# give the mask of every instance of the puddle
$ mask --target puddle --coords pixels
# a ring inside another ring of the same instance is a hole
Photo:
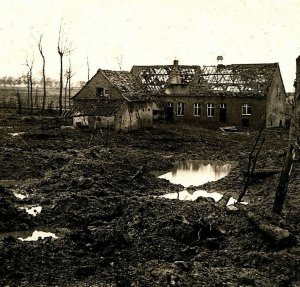
[[[14,133],[9,133],[10,135],[14,137],[24,134],[26,132],[18,132]]]
[[[43,238],[50,237],[51,237],[55,239],[59,239],[58,238],[55,233],[48,231],[33,230],[35,231],[30,230],[32,231],[21,231],[5,233],[1,233],[0,236],[0,240],[2,240],[7,236],[12,236],[22,241],[36,241],[40,238],[45,239]]]
[[[179,192],[171,193],[163,195],[162,197],[170,199],[189,200],[195,200],[199,197],[208,197],[212,198],[216,201],[218,201],[224,196],[220,193],[216,192],[208,192],[204,190],[187,190],[186,188],[190,186],[199,186],[211,181],[216,181],[228,175],[233,167],[233,163],[227,163],[216,161],[210,161],[191,160],[187,161],[177,162],[173,171],[167,173],[158,177],[169,180],[172,184],[179,184],[184,185],[185,189]]]
[[[40,206],[33,206],[29,207],[30,206],[26,207],[20,207],[20,209],[25,209],[27,213],[32,215],[35,216],[39,213],[41,213],[42,209],[42,207]]]
[[[216,181],[228,175],[232,168],[232,164],[228,163],[210,161],[191,160],[187,161],[184,161],[176,163],[174,170],[158,177],[163,178],[168,180],[174,184],[180,184],[185,187],[202,185],[208,182],[212,181]]]
[[[185,189],[184,190],[179,192],[171,193],[161,196],[162,197],[170,199],[189,200],[193,201],[197,199],[199,197],[208,197],[212,198],[216,201],[220,200],[223,196],[222,194],[215,192],[213,192],[211,193],[204,190],[189,191]]]
[[[22,200],[23,199],[28,197],[28,195],[26,195],[13,191],[14,196]]]
[[[47,237],[51,237],[55,239],[59,239],[58,238],[54,233],[50,232],[39,231],[35,230],[32,234],[31,236],[25,238],[19,237],[18,239],[22,241],[36,241],[40,238],[43,239]]]

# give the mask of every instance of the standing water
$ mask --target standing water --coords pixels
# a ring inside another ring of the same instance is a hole
[[[216,161],[209,161],[191,160],[186,161],[182,161],[177,163],[172,171],[162,175],[158,178],[163,178],[169,180],[171,183],[183,185],[185,188],[191,186],[199,186],[211,181],[216,181],[228,175],[232,168],[232,164]],[[216,192],[210,193],[203,190],[190,191],[186,189],[182,191],[177,193],[170,193],[162,196],[171,199],[192,200],[196,200],[199,196],[206,197],[210,197],[217,201],[222,198],[222,194]]]
[[[216,181],[228,175],[232,168],[232,164],[227,163],[225,164],[221,162],[193,160],[185,161],[178,162],[175,166],[174,170],[158,177],[163,178],[169,180],[171,183],[184,185],[184,187],[188,187],[192,185],[195,186],[199,186],[211,181]]]

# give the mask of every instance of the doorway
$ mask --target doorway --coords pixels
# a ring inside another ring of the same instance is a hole
[[[166,113],[166,120],[171,121],[173,120],[173,103],[169,102],[167,106]]]
[[[222,123],[226,123],[226,104],[220,104],[219,119],[220,122]]]

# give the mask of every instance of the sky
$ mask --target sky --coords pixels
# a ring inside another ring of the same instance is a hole
[[[71,61],[74,81],[81,80],[86,81],[88,76],[87,61],[90,68],[90,76],[96,73],[97,69],[130,70],[133,65],[170,65],[176,58],[182,65],[217,65],[217,56],[223,56],[223,64],[254,63],[279,63],[286,91],[292,93],[295,76],[295,61],[300,52],[300,0],[144,0],[0,0],[0,76],[20,76],[26,73],[26,58],[30,63],[33,58],[33,73],[36,78],[41,77],[42,63],[37,44],[39,37],[43,34],[42,43],[46,61],[46,75],[54,78],[59,79],[59,57],[57,50],[59,27],[61,26],[66,41],[71,48],[71,54],[64,56],[65,69]]]

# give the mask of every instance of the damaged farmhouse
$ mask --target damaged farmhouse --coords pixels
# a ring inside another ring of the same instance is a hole
[[[95,128],[111,128],[120,131],[128,131],[140,128],[153,127],[153,112],[152,108],[153,104],[147,92],[141,84],[136,80],[132,74],[126,71],[117,71],[103,70],[99,69],[97,72],[73,98],[73,108],[65,113],[64,116],[73,118],[73,124],[79,126],[89,126]]]
[[[179,65],[179,60],[174,60],[173,65],[142,66],[133,66],[130,72],[124,71],[112,71],[99,69],[92,79],[73,97],[73,108],[65,113],[65,117],[73,117],[73,124],[83,126],[87,125],[96,128],[105,127],[117,130],[128,131],[135,129],[153,127],[153,119],[160,118],[171,121],[190,121],[205,125],[214,125],[222,127],[235,126],[242,128],[259,128],[263,125],[268,128],[286,125],[285,113],[286,109],[286,94],[278,63],[262,64],[237,64],[227,65],[219,64],[215,66]]]
[[[177,59],[172,66],[133,66],[131,71],[134,75],[139,77],[152,96],[156,97],[161,108],[164,117],[169,120],[189,120],[199,122],[205,124],[215,124],[221,126],[225,126],[232,125],[240,127],[245,127],[258,128],[262,125],[262,121],[266,120],[266,127],[272,127],[285,125],[286,94],[281,75],[278,63],[266,64],[240,64],[209,66],[192,66],[180,65]]]

